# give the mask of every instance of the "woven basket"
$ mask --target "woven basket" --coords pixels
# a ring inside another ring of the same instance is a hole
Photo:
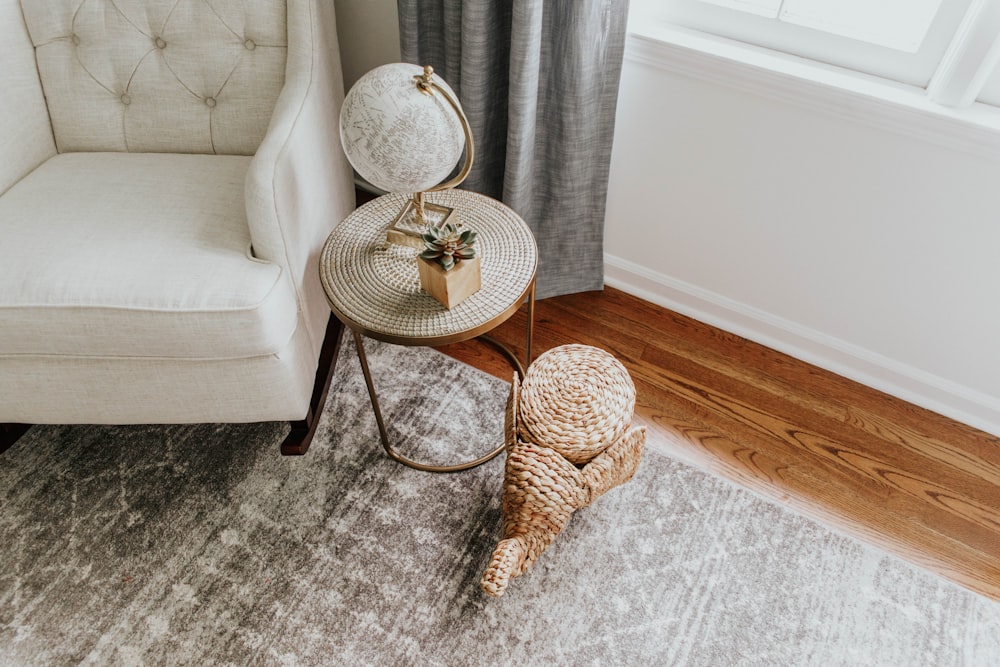
[[[502,495],[503,533],[480,585],[488,595],[502,596],[511,578],[526,572],[559,533],[575,510],[585,506],[607,491],[631,479],[641,460],[645,441],[645,428],[629,428],[635,404],[635,387],[626,369],[612,355],[593,346],[565,345],[544,353],[528,368],[522,385],[514,376],[505,417],[506,462]]]

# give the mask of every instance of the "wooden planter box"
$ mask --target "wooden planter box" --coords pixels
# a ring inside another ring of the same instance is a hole
[[[450,309],[480,289],[481,284],[480,261],[479,257],[458,262],[452,270],[446,271],[436,262],[417,257],[417,261],[419,274],[422,288],[447,308]]]

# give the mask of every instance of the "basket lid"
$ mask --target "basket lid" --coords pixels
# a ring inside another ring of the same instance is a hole
[[[635,403],[635,386],[625,367],[610,353],[592,346],[573,344],[554,348],[540,355],[528,368],[519,390],[517,431],[522,439],[552,448],[574,464],[584,464],[619,439],[630,424]]]

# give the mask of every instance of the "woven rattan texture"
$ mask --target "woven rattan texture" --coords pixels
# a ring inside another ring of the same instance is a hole
[[[384,195],[360,207],[333,230],[322,251],[320,273],[329,301],[336,312],[370,333],[402,338],[429,338],[451,336],[480,327],[500,316],[525,295],[535,275],[537,251],[533,235],[522,219],[502,203],[485,196],[460,189],[427,194],[427,201],[456,209],[462,226],[478,231],[476,247],[481,260],[482,288],[450,310],[421,289],[416,263],[417,250],[385,243],[385,230],[407,201],[407,196],[400,194]]]
[[[625,367],[610,354],[598,348],[582,345],[565,345],[548,351],[534,361],[522,384],[520,395],[520,436],[523,440],[552,448],[575,465],[587,462],[620,437],[631,420],[635,399],[635,387]]]
[[[644,451],[645,429],[641,427],[625,430],[631,421],[635,395],[634,386],[625,368],[607,352],[588,346],[570,345],[555,348],[540,356],[528,369],[522,386],[514,375],[505,418],[506,461],[502,495],[503,535],[482,578],[481,587],[488,595],[502,596],[511,579],[527,571],[568,522],[574,511],[588,505],[607,491],[631,479],[637,469]],[[556,444],[552,447],[531,440],[525,423],[530,422]],[[542,424],[552,415],[559,420],[560,426]],[[526,386],[537,396],[530,403],[526,401]],[[574,448],[573,436],[585,444]],[[595,419],[590,416],[591,411],[605,416]],[[556,438],[553,434],[561,430],[568,431]],[[605,411],[605,400],[614,405]],[[579,460],[576,466],[566,454]],[[536,406],[541,406],[542,414],[536,414]]]

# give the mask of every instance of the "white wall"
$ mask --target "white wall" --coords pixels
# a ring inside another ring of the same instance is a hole
[[[759,86],[720,59],[679,66],[670,55],[662,59],[631,37],[622,77],[607,212],[606,245],[608,283],[1000,435],[1000,149],[975,141],[976,131],[943,121],[940,133],[925,113],[912,123],[907,110],[849,95],[841,98],[803,84],[800,96],[793,80],[762,77]]]
[[[395,0],[334,0],[345,87],[347,91],[359,77],[376,66],[400,61],[397,5]]]

